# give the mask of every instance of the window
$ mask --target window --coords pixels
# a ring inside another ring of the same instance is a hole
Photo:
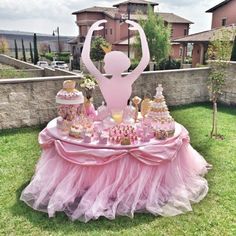
[[[171,29],[171,36],[172,38],[173,34],[174,29],[172,27]]]
[[[108,31],[107,33],[107,29],[105,29],[105,33],[107,36]]]
[[[184,36],[188,35],[188,29],[185,28],[184,31]]]
[[[112,28],[110,28],[110,34],[112,34]]]
[[[226,26],[226,18],[223,18],[222,21],[222,26]]]

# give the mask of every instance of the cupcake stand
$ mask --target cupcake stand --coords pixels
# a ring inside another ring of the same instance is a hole
[[[114,219],[118,215],[133,217],[134,213],[145,212],[163,216],[175,216],[192,210],[191,204],[196,203],[203,199],[208,191],[208,185],[203,176],[207,171],[208,164],[200,154],[191,147],[188,131],[182,125],[172,121],[172,132],[169,136],[167,131],[160,130],[160,126],[152,127],[147,133],[148,121],[137,116],[137,111],[130,105],[133,120],[123,120],[124,124],[115,124],[117,114],[107,115],[99,119],[93,117],[92,136],[85,132],[79,138],[74,136],[73,127],[70,121],[71,116],[61,117],[62,121],[57,118],[49,122],[47,126],[39,135],[39,142],[42,149],[42,153],[31,181],[21,194],[21,200],[36,210],[46,212],[50,218],[57,212],[64,212],[70,219],[84,222],[104,216],[109,219]],[[149,121],[154,119],[155,114],[161,111],[163,115],[169,117],[160,85],[155,98],[147,116]],[[74,104],[80,94],[74,90],[74,85],[70,82],[64,84],[66,90]],[[60,115],[69,112],[61,107]],[[64,131],[70,127],[73,135],[71,135]],[[80,119],[77,123],[77,128],[81,124]],[[164,125],[162,116],[160,125]],[[65,96],[65,91],[59,94]],[[103,86],[99,83],[101,90]],[[105,129],[106,135],[102,133]],[[84,111],[79,110],[80,114]],[[158,118],[155,122],[159,122]]]

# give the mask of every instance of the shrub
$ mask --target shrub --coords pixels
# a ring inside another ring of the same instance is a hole
[[[134,59],[133,60],[132,58],[131,63],[129,70],[133,70],[138,66],[139,62],[138,60]]]
[[[50,52],[52,53],[45,53],[45,55],[43,55],[45,58],[51,61],[53,61],[53,59],[61,61],[66,61],[64,62],[69,63],[70,53],[68,52],[58,53],[54,53]]]
[[[52,59],[56,57],[55,53],[45,53],[44,57],[49,60],[52,61],[54,60]]]
[[[63,53],[58,53],[56,57],[57,57],[57,60],[62,61],[66,61],[64,62],[69,63],[70,53],[65,52]]]
[[[164,59],[158,64],[157,69],[162,70],[178,69],[180,69],[181,63],[179,60],[177,60],[169,58],[170,59]]]
[[[0,39],[0,53],[5,54],[9,51],[9,45],[7,39],[6,39],[2,37]]]
[[[101,36],[94,36],[96,37],[92,39],[90,55],[92,60],[95,61],[99,61],[103,60],[105,53],[101,46],[107,47],[110,46],[108,42]]]

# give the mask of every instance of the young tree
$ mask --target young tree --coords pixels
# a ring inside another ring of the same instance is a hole
[[[37,45],[37,36],[35,32],[34,34],[33,40],[34,46],[34,64],[38,64],[37,63],[39,59]]]
[[[24,42],[22,38],[21,40],[22,44],[22,48],[23,60],[26,61],[26,55],[25,51]]]
[[[236,37],[235,35],[233,47],[231,57],[230,61],[231,60],[232,61],[236,61]]]
[[[51,53],[51,47],[49,43],[48,46],[48,53]]]
[[[18,59],[18,50],[17,43],[16,39],[14,39],[15,51],[15,58]]]
[[[231,41],[233,32],[230,30],[224,28],[217,31],[209,45],[208,50],[208,58],[215,61],[210,61],[211,69],[208,79],[208,87],[210,94],[210,100],[212,101],[213,105],[212,127],[211,134],[211,138],[215,137],[216,138],[223,137],[218,134],[217,125],[217,103],[219,98],[222,93],[222,90],[225,84],[225,79],[227,75],[225,70],[228,65],[230,58],[232,49],[232,45]]]
[[[40,43],[39,48],[39,52],[43,55],[45,55],[48,51],[48,44],[46,43]]]
[[[97,36],[92,40],[91,47],[91,52],[90,50],[91,59],[94,61],[99,61],[103,60],[105,53],[102,48],[102,46],[106,46],[105,47],[109,46],[109,43],[101,36]]]
[[[164,22],[163,18],[159,16],[153,10],[151,6],[148,6],[147,19],[144,20],[142,19],[139,20],[139,23],[142,27],[146,35],[146,36],[148,43],[150,54],[150,58],[158,64],[159,64],[161,60],[168,58],[170,52],[171,46],[170,41],[171,31],[170,27],[165,25]],[[136,41],[133,46],[137,53],[139,58],[139,52],[141,51],[141,47],[140,40],[139,36],[136,36]]]
[[[29,44],[30,48],[30,52],[31,62],[34,63],[34,60],[32,46],[31,41]]]
[[[5,54],[7,53],[9,49],[9,45],[7,40],[3,37],[1,37],[0,40],[0,53]]]

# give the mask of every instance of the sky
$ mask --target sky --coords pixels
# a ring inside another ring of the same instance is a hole
[[[72,12],[93,6],[105,6],[110,7],[114,4],[124,1],[125,0],[110,0],[108,1],[104,0],[100,1],[96,0],[0,0],[0,30],[14,30],[41,33],[51,34],[58,26],[60,30],[60,35],[74,36],[78,35],[78,28],[75,23],[75,15],[71,15]],[[169,12],[174,13],[195,23],[190,28],[190,33],[194,33],[210,29],[211,25],[211,13],[206,13],[204,12],[224,0],[155,0],[159,5],[156,10],[162,12]]]

